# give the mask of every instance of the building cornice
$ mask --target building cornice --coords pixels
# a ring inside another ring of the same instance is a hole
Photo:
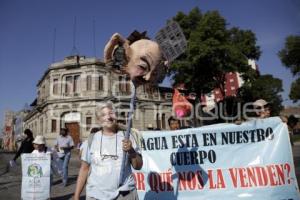
[[[105,63],[100,60],[101,59],[93,58],[86,58],[82,56],[81,56],[78,62],[75,60],[67,60],[66,62],[66,57],[64,61],[63,61],[51,64],[47,70],[45,72],[42,77],[38,82],[36,86],[39,87],[40,85],[48,74],[49,74],[50,71],[62,69],[74,69],[79,68],[83,66],[94,65],[101,66],[105,67]],[[67,58],[69,58],[68,56]]]

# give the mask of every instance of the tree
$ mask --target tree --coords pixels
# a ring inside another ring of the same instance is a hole
[[[260,51],[259,46],[256,45],[256,38],[254,33],[249,30],[242,30],[236,27],[228,28],[226,20],[220,15],[218,11],[209,11],[204,14],[196,7],[187,14],[179,12],[177,14],[173,19],[179,23],[188,41],[188,46],[185,54],[179,57],[170,67],[170,73],[174,82],[174,85],[184,83],[186,88],[191,92],[196,93],[198,97],[211,91],[215,88],[219,88],[225,97],[225,74],[228,72],[241,72],[246,80],[245,81],[251,80],[255,74],[253,69],[248,64],[248,59],[258,59],[260,55]]]
[[[275,78],[271,75],[267,74],[268,75],[262,75],[258,77],[255,81],[244,84],[239,90],[238,93],[238,98],[240,98],[243,103],[252,102],[258,99],[264,99],[271,104],[272,111],[271,115],[274,116],[278,116],[283,107],[282,108],[281,102],[282,104],[282,98],[280,94],[279,93],[283,91],[282,86],[282,80],[277,78]]]
[[[279,58],[280,58],[283,65],[290,69],[293,75],[296,76],[300,76],[300,35],[294,35],[296,36],[291,35],[286,38],[285,47],[280,51],[278,53]],[[290,94],[290,98],[295,102],[297,102],[300,98],[299,90],[300,88],[300,82],[299,77],[297,80],[292,83]]]
[[[202,15],[201,11],[197,8],[195,8],[186,15],[180,11],[174,18],[181,26],[188,41],[188,47],[186,53],[179,58],[170,68],[170,72],[172,75],[175,84],[180,83],[184,83],[189,90],[198,94],[199,95],[209,92],[215,87],[219,87],[224,95],[225,93],[224,85],[225,77],[226,72],[241,72],[244,74],[252,70],[248,63],[248,59],[258,59],[260,55],[259,47],[256,44],[256,38],[254,33],[249,30],[241,30],[235,27],[228,30],[226,20],[216,11],[210,11]]]
[[[286,39],[285,46],[278,54],[282,62],[286,67],[290,69],[294,76],[295,75],[300,75],[300,36],[288,36]]]
[[[291,90],[289,96],[294,102],[298,102],[296,101],[300,99],[300,78],[297,79],[297,80],[293,82],[291,86]]]

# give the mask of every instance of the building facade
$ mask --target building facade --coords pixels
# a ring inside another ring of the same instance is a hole
[[[30,105],[34,108],[26,117],[24,121],[24,128],[28,128],[32,130],[35,135],[44,135],[48,143],[52,145],[59,133],[60,128],[67,127],[76,144],[88,137],[91,128],[97,126],[95,111],[96,106],[103,101],[112,101],[115,105],[119,123],[127,124],[126,123],[131,97],[131,85],[128,77],[114,69],[107,66],[97,58],[87,58],[83,56],[69,56],[62,61],[51,64],[37,85],[37,99]],[[137,88],[137,94],[136,107],[133,120],[133,127],[142,130],[146,130],[148,125],[158,129],[168,129],[167,120],[172,113],[172,88],[161,88],[145,85]]]

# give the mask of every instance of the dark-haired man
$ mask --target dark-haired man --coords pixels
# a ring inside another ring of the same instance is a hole
[[[170,130],[176,130],[180,129],[180,123],[179,119],[177,119],[172,116],[168,119],[168,125],[169,123]]]

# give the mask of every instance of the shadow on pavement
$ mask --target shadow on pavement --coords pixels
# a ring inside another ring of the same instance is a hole
[[[62,196],[51,198],[51,200],[65,200],[72,199],[72,198],[74,194],[72,193],[70,194],[69,194]],[[80,200],[85,200],[86,198],[86,196],[82,196],[81,195]]]
[[[72,193],[70,194],[69,194],[62,196],[51,198],[51,200],[64,200],[71,199],[73,195],[73,193]]]
[[[69,176],[68,181],[68,185],[76,184],[77,178],[79,176],[76,175],[74,176]],[[52,182],[53,187],[55,185],[57,185],[62,183],[62,179],[60,178],[59,178],[58,179]]]
[[[7,162],[6,166],[1,167],[0,170],[0,176],[1,176],[9,172],[9,165]]]
[[[59,184],[63,182],[60,180],[55,180],[57,181],[53,181],[52,184],[53,186]]]

